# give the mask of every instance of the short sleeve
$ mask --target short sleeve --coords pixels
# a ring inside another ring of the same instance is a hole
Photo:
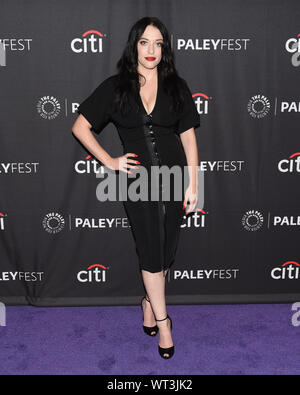
[[[96,89],[81,103],[77,109],[77,113],[83,115],[88,121],[92,125],[91,130],[95,131],[96,133],[100,133],[109,122],[110,118],[111,103],[113,98],[113,89],[112,78],[110,77],[100,83]]]
[[[185,98],[182,112],[179,114],[181,114],[178,122],[177,133],[179,134],[184,132],[193,127],[195,128],[200,126],[200,116],[197,110],[193,99],[192,94],[185,80],[183,80],[184,84],[184,94]]]

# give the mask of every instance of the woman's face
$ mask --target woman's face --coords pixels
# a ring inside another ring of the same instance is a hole
[[[163,38],[160,30],[155,27],[151,25],[148,25],[138,41],[137,45],[138,59],[139,66],[141,66],[147,69],[152,69],[156,67],[159,63],[161,59],[162,55],[162,48]]]

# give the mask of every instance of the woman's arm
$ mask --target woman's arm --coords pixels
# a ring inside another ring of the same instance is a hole
[[[72,127],[72,132],[81,142],[93,156],[97,159],[105,166],[111,169],[115,170],[119,170],[129,174],[134,174],[129,170],[132,168],[139,169],[135,164],[140,164],[140,162],[136,160],[129,158],[133,156],[138,156],[134,153],[127,153],[119,157],[114,158],[109,155],[108,152],[103,149],[94,136],[90,129],[92,126],[82,114],[79,115]]]
[[[94,136],[90,129],[92,126],[81,113],[77,118],[72,127],[72,132],[81,142],[91,154],[103,164],[108,167],[112,166],[113,159],[102,147]]]
[[[199,163],[197,143],[194,128],[190,128],[184,132],[180,133],[180,136],[186,156],[187,160],[189,175],[189,185],[187,189],[184,204],[186,206],[188,200],[190,203],[190,205],[188,213],[192,211],[195,207],[198,199],[198,169]]]

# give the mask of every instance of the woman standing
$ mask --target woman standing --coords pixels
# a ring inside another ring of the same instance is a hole
[[[142,298],[141,305],[144,315],[143,329],[146,334],[153,336],[159,333],[158,349],[162,358],[170,358],[174,353],[174,345],[172,339],[172,321],[166,311],[165,288],[165,279],[168,269],[174,261],[185,206],[189,203],[189,213],[195,208],[197,201],[197,180],[198,152],[194,128],[200,126],[200,119],[187,83],[178,74],[175,67],[168,31],[161,21],[154,17],[144,17],[135,23],[130,31],[124,52],[117,64],[119,73],[106,78],[78,108],[79,115],[72,128],[73,133],[92,154],[108,168],[132,175],[132,169],[139,169],[138,164],[144,166],[150,176],[151,168],[155,166],[179,166],[182,170],[188,165],[189,183],[185,192],[181,186],[171,184],[174,189],[179,188],[182,192],[182,199],[176,202],[172,191],[169,200],[164,201],[160,198],[154,201],[128,200],[123,202],[132,230],[147,296]],[[109,122],[113,122],[117,128],[124,150],[124,156],[113,158],[103,149],[91,132],[100,133]],[[158,185],[159,194],[163,192],[163,184],[159,180]],[[135,179],[129,177],[128,186]],[[153,185],[148,182],[147,186],[150,191]]]

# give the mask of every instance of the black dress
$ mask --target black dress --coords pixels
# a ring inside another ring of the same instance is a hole
[[[124,153],[136,153],[138,157],[129,157],[141,162],[140,166],[144,166],[150,174],[151,166],[161,166],[165,165],[171,167],[175,165],[182,167],[187,166],[186,157],[179,134],[191,128],[200,126],[200,117],[196,109],[191,92],[185,80],[182,78],[185,97],[184,108],[180,113],[171,112],[169,108],[170,99],[163,89],[160,75],[158,73],[158,88],[155,105],[151,113],[147,114],[143,104],[141,98],[135,99],[133,95],[130,99],[129,106],[130,110],[125,117],[119,111],[113,110],[112,102],[114,97],[114,89],[118,80],[118,75],[113,75],[101,82],[99,86],[79,106],[77,112],[82,114],[92,126],[91,129],[98,133],[111,121],[116,127],[124,149]],[[153,273],[162,271],[170,267],[174,261],[182,222],[184,214],[183,206],[184,196],[184,183],[183,181],[182,200],[176,201],[172,192],[169,200],[164,200],[160,197],[157,201],[128,200],[123,202],[135,242],[140,268]],[[119,174],[126,175],[128,186],[135,180],[120,170]],[[158,181],[160,193],[164,189],[161,180]],[[130,169],[133,173],[138,170]],[[148,187],[151,188],[150,181]]]

